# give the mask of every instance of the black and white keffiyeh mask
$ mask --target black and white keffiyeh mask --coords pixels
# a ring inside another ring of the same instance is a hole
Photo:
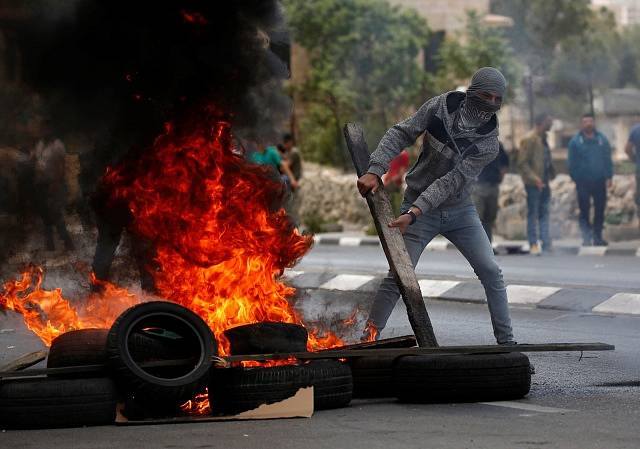
[[[479,127],[490,120],[493,115],[500,109],[507,84],[506,79],[500,71],[491,67],[485,67],[478,70],[472,77],[471,82],[466,92],[466,97],[460,110],[461,127],[468,129]],[[479,94],[490,93],[500,97],[500,101],[495,103],[491,102]]]

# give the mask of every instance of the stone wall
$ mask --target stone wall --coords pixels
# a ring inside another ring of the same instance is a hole
[[[354,173],[344,173],[335,169],[305,162],[305,169],[297,201],[299,215],[303,223],[310,217],[314,219],[320,218],[325,222],[341,224],[347,228],[365,228],[372,222],[365,202],[360,196],[356,187],[356,178]],[[524,239],[526,230],[526,198],[524,186],[519,175],[507,174],[500,190],[500,209],[496,225],[496,234],[509,239]],[[576,238],[580,235],[578,225],[578,210],[575,187],[568,175],[560,174],[551,183],[552,192],[551,211],[551,232],[553,238]],[[635,189],[635,179],[633,175],[615,175],[613,181],[613,187],[608,197],[606,216],[610,229],[614,227],[611,223],[618,220],[622,226],[632,223],[635,215],[634,193]]]
[[[495,233],[509,239],[524,239],[526,234],[526,196],[524,186],[519,175],[507,174],[501,186],[499,202],[500,208],[496,222],[496,228]],[[579,211],[577,201],[575,185],[567,174],[559,174],[550,184],[552,192],[550,218],[550,230],[552,238],[578,238],[580,234],[578,223]],[[612,228],[618,225],[627,225],[633,222],[635,211],[634,195],[635,187],[635,179],[633,175],[615,175],[613,179],[613,186],[608,195],[607,207],[605,213],[605,221],[611,223],[605,227]]]

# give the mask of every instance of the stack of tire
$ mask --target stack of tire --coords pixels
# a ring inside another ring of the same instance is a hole
[[[402,402],[413,403],[443,403],[509,400],[520,399],[528,394],[531,386],[531,368],[529,360],[524,354],[516,352],[509,353],[483,354],[431,355],[397,357],[393,356],[369,356],[350,359],[354,382],[354,398],[387,398],[394,397]]]
[[[269,404],[281,401],[292,396],[301,388],[314,386],[314,410],[334,409],[347,406],[351,402],[353,390],[353,378],[348,364],[335,360],[325,360],[321,359],[303,363],[275,366],[239,367],[212,370],[209,391],[213,413],[223,415],[234,414],[253,409],[263,404]],[[295,324],[263,322],[233,328],[225,331],[225,337],[230,341],[231,355],[268,354],[303,352],[307,350],[308,333],[304,327]]]
[[[110,329],[86,329],[66,332],[52,342],[46,368],[60,368],[97,365],[105,367],[99,371],[65,370],[42,377],[0,382],[0,428],[46,428],[103,425],[115,422],[116,402],[124,402],[131,410],[144,410],[148,416],[169,416],[176,413],[179,406],[205,388],[208,381],[212,356],[217,354],[216,342],[211,331],[204,321],[190,310],[173,303],[157,301],[137,305],[125,311],[114,323]],[[153,367],[153,362],[181,359],[181,364]]]

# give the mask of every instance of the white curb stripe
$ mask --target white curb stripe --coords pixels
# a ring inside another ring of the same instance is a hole
[[[426,249],[429,251],[440,251],[447,250],[448,248],[449,243],[447,240],[441,239],[434,239],[427,245]]]
[[[558,408],[541,406],[522,402],[512,401],[496,401],[494,402],[481,402],[478,404],[486,405],[518,409],[529,411],[539,412],[546,413],[557,413],[576,412],[576,410]]]
[[[423,297],[436,298],[440,297],[442,294],[460,284],[460,281],[436,280],[432,280],[422,279],[424,280],[419,280],[419,284],[421,291]]]
[[[537,304],[562,289],[556,287],[521,285],[508,285],[506,289],[507,289],[508,302],[515,304]]]
[[[357,289],[368,282],[374,279],[374,276],[362,275],[356,275],[342,274],[337,276],[326,282],[319,287],[320,289],[337,290],[348,291]]]
[[[640,247],[639,247],[636,252],[636,257],[640,257]]]
[[[595,246],[587,247],[581,246],[578,253],[579,256],[603,256],[606,254],[607,248],[606,246]]]
[[[341,237],[339,240],[339,245],[342,246],[358,246],[361,244],[362,238],[358,237]]]
[[[304,271],[298,271],[290,269],[285,269],[284,273],[283,278],[290,280],[303,274],[304,274]]]
[[[612,313],[629,314],[640,315],[640,294],[624,293],[618,293],[592,309],[595,312]]]

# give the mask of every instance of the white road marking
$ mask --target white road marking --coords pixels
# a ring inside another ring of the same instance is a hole
[[[560,290],[558,287],[538,286],[520,285],[508,285],[507,290],[508,302],[516,304],[537,304]]]
[[[434,239],[427,245],[426,249],[429,251],[442,251],[447,249],[449,244],[449,241],[444,239]]]
[[[460,281],[436,280],[432,280],[422,279],[424,280],[419,280],[419,284],[421,291],[423,297],[437,298],[447,291],[460,284]]]
[[[363,238],[359,237],[341,237],[339,240],[339,245],[342,246],[359,246]]]
[[[342,274],[337,276],[326,282],[319,287],[320,289],[337,290],[346,291],[355,290],[375,278],[374,276],[362,275],[356,275]]]
[[[289,269],[285,269],[283,277],[286,279],[290,280],[294,278],[303,274],[304,274],[304,271],[298,271]]]
[[[481,402],[478,404],[487,405],[501,407],[518,409],[523,410],[544,413],[560,413],[575,412],[578,410],[565,409],[550,407],[541,406],[533,404],[523,402],[511,401],[496,401],[494,402]]]
[[[607,247],[603,246],[593,246],[589,247],[581,246],[578,253],[579,256],[602,256],[606,255]]]
[[[640,315],[640,294],[624,293],[618,293],[592,309],[593,312],[614,313]]]

